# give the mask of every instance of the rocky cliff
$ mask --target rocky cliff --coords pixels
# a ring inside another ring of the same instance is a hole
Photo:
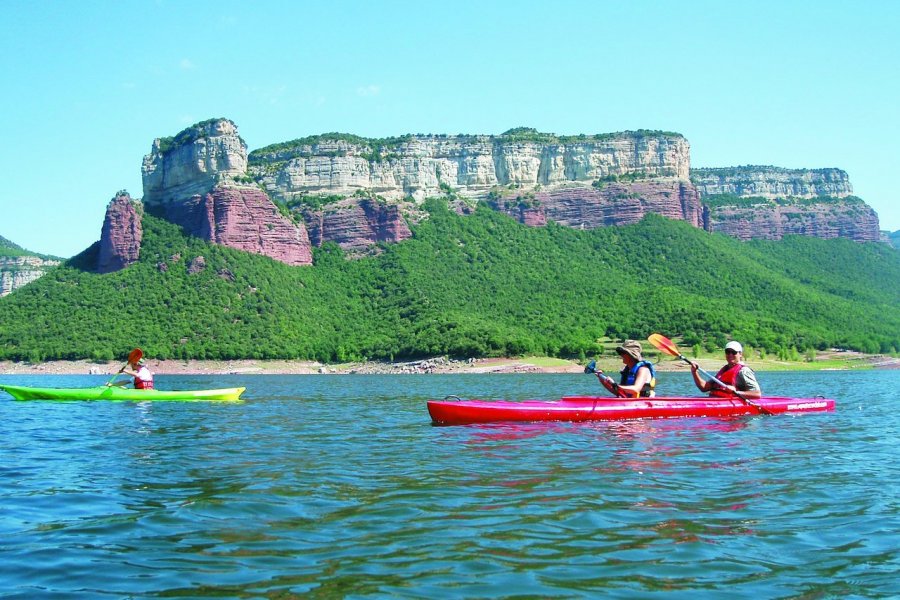
[[[346,134],[324,134],[265,147],[250,154],[233,121],[214,118],[186,129],[173,137],[157,139],[143,162],[144,202],[193,234],[211,242],[265,255],[292,265],[311,264],[311,248],[332,240],[351,253],[363,253],[379,242],[397,242],[410,237],[409,223],[421,217],[420,204],[426,197],[445,196],[463,210],[483,201],[529,225],[540,226],[552,221],[572,227],[587,228],[635,223],[648,213],[655,213],[744,239],[758,238],[777,239],[789,233],[870,240],[878,218],[865,204],[849,200],[852,190],[846,173],[837,169],[793,170],[770,167],[746,167],[690,170],[690,145],[682,135],[667,132],[641,131],[599,135],[558,136],[520,127],[500,135],[413,135],[373,140]],[[130,257],[103,234],[112,248],[109,265],[126,264]],[[749,197],[763,199],[748,210],[741,200]],[[127,221],[127,214],[112,214],[107,217]],[[722,198],[738,198],[729,206]],[[823,201],[796,202],[811,198]]]
[[[690,170],[690,178],[700,193],[702,197],[727,194],[743,197],[782,198],[810,198],[824,196],[840,198],[852,195],[853,191],[847,172],[834,168],[812,169],[789,169],[770,166],[742,166],[723,168],[696,168]]]
[[[247,145],[240,136],[234,123],[226,119],[214,119],[199,123],[184,130],[172,138],[158,138],[153,142],[150,154],[144,157],[142,169],[143,191],[143,201],[148,204],[163,204],[181,202],[196,195],[204,195],[219,183],[227,184],[247,173]]]
[[[446,196],[469,202],[486,201],[529,225],[544,225],[549,219],[568,226],[593,227],[636,222],[648,212],[656,212],[700,226],[702,213],[697,193],[688,179],[690,168],[689,144],[680,134],[642,131],[593,136],[562,137],[519,128],[498,136],[457,136],[411,135],[377,141],[344,134],[324,134],[251,152],[249,172],[272,197],[301,211],[314,245],[331,240],[352,251],[379,241],[399,241],[410,235],[406,220],[415,218],[415,208],[425,197]]]
[[[61,261],[34,255],[21,255],[19,256],[0,256],[0,297],[7,295],[16,289],[20,288],[41,277],[51,268],[59,265]]]
[[[695,169],[691,170],[691,179],[696,186],[705,205],[704,226],[707,230],[725,233],[742,240],[755,239],[780,240],[784,235],[795,234],[826,238],[845,237],[861,242],[880,241],[879,223],[876,212],[860,199],[852,196],[852,188],[847,173],[839,169],[788,169],[769,166],[744,166],[727,168]]]
[[[588,186],[571,185],[543,191],[521,193],[505,191],[497,192],[488,200],[493,207],[528,225],[541,226],[551,220],[562,225],[585,229],[616,225],[626,225],[636,223],[649,213],[659,214],[673,219],[684,220],[697,227],[702,225],[702,208],[697,190],[687,181],[668,180],[625,183],[611,183]]]
[[[213,243],[267,256],[290,265],[312,265],[311,247],[306,227],[295,224],[278,209],[258,187],[243,185],[217,185],[203,195],[195,195],[183,201],[173,201],[164,205],[167,219],[179,224],[190,234]]]
[[[688,141],[678,134],[659,132],[629,132],[599,136],[562,137],[525,130],[512,130],[502,136],[408,136],[386,140],[371,140],[338,134],[327,134],[256,150],[250,156],[250,173],[276,198],[288,203],[309,194],[350,195],[362,190],[394,201],[409,197],[419,201],[430,196],[440,196],[449,188],[463,197],[484,198],[497,186],[554,186],[621,176],[689,180],[690,151]]]
[[[314,245],[321,246],[324,241],[334,241],[345,250],[354,253],[364,252],[378,242],[398,242],[411,237],[412,233],[401,213],[399,204],[390,205],[367,198],[350,198],[317,210],[306,208],[301,211],[309,232],[310,240]]]
[[[142,204],[133,200],[127,192],[119,192],[108,204],[102,230],[96,270],[100,273],[107,273],[117,271],[137,261],[140,253],[140,247],[143,233],[141,221],[143,210]]]
[[[172,138],[162,138],[154,141],[150,154],[145,157],[142,170],[145,205],[158,207],[168,219],[182,226],[189,232],[210,242],[264,255],[291,265],[309,265],[312,261],[308,234],[303,223],[296,224],[278,208],[247,174],[247,146],[233,122],[226,119],[213,119],[190,127]]]
[[[842,199],[823,199],[819,201],[799,202],[787,199],[771,201],[761,198],[755,198],[745,205],[727,204],[708,206],[705,217],[706,227],[709,231],[720,232],[742,240],[756,239],[779,240],[786,235],[805,235],[827,239],[841,237],[852,239],[859,242],[881,242],[878,216],[872,208],[856,197],[850,196]]]

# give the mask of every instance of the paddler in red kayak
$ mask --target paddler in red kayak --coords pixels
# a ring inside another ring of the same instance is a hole
[[[133,377],[134,389],[142,389],[153,390],[153,373],[147,367],[142,357],[134,360],[129,359],[127,367],[123,367],[119,372]],[[112,385],[121,386],[127,385],[128,381],[124,380]]]
[[[689,361],[694,381],[700,391],[708,392],[715,397],[733,397],[735,392],[740,392],[740,396],[752,399],[759,399],[762,395],[761,389],[754,372],[750,367],[743,363],[743,347],[738,341],[729,341],[725,347],[726,364],[721,368],[715,376],[721,383],[725,384],[724,388],[711,380],[704,381],[698,372],[699,366],[695,361]]]
[[[613,394],[620,397],[655,397],[654,389],[656,384],[655,370],[651,362],[644,360],[642,356],[642,348],[640,342],[633,340],[628,340],[615,349],[625,365],[621,372],[621,378],[620,383],[616,383],[610,378],[604,375],[602,371],[592,367],[590,371],[596,373],[601,383]]]

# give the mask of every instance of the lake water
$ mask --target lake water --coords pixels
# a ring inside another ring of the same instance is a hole
[[[900,482],[896,445],[900,439],[900,371],[760,373],[767,393],[796,396],[824,395],[838,400],[834,413],[746,417],[732,420],[690,419],[578,424],[559,423],[432,427],[424,400],[448,396],[520,399],[603,392],[595,378],[586,375],[228,376],[157,376],[157,387],[164,389],[247,386],[244,403],[16,402],[0,391],[0,596],[7,598],[143,598],[147,597],[328,598],[883,598],[900,596]],[[77,388],[106,381],[102,376],[0,376],[0,383]],[[662,373],[661,394],[694,394],[687,374]]]

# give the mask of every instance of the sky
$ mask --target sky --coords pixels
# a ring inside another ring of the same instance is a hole
[[[374,138],[414,133],[498,134],[517,126],[568,136],[650,128],[681,133],[690,142],[692,167],[771,165],[788,168],[841,168],[848,173],[854,192],[878,212],[882,230],[900,230],[897,171],[900,152],[900,2],[889,0],[832,1],[558,0],[453,0],[352,0],[240,1],[225,0],[0,0],[0,236],[34,252],[70,258],[99,239],[107,204],[122,188],[136,198],[142,197],[141,164],[156,137],[172,136],[196,122],[221,117],[233,120],[250,149],[334,130]]]

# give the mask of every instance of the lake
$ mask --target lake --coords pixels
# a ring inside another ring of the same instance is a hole
[[[559,423],[432,427],[424,400],[448,395],[519,400],[604,392],[593,376],[568,374],[156,376],[158,389],[248,386],[243,404],[196,403],[16,402],[0,391],[0,565],[0,597],[13,598],[269,597],[379,598],[883,598],[900,596],[900,472],[895,448],[900,438],[900,371],[850,372],[762,372],[758,378],[767,394],[836,398],[836,412],[720,419],[682,419],[577,424]],[[1,383],[53,387],[77,387],[104,383],[105,376],[0,375]],[[666,395],[695,393],[688,373],[662,373],[658,390]]]

